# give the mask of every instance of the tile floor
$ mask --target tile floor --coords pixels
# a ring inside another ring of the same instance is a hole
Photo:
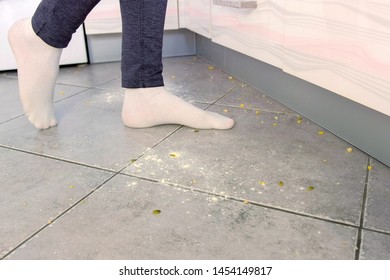
[[[227,115],[236,119],[236,126],[229,131],[201,130],[171,125],[145,129],[130,129],[122,126],[120,116],[122,95],[119,62],[61,68],[55,92],[55,106],[60,125],[49,130],[37,131],[24,118],[17,94],[17,77],[15,72],[0,73],[0,187],[0,259],[390,259],[390,169],[332,134],[268,97],[196,57],[164,59],[166,86],[174,93],[202,108]]]

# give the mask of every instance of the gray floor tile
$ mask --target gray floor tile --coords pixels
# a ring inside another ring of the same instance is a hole
[[[346,151],[348,144],[326,131],[321,135],[321,128],[304,120],[297,124],[297,116],[276,114],[264,112],[258,116],[254,111],[230,108],[226,114],[236,119],[236,126],[230,131],[199,131],[183,128],[139,160],[123,171],[127,173],[156,180],[180,184],[205,191],[252,201],[271,206],[318,216],[357,225],[359,224],[366,169],[367,155],[355,149],[350,153]],[[224,107],[214,106],[209,109],[223,114]],[[171,153],[178,153],[175,158],[170,157]]]
[[[390,168],[377,161],[374,160],[372,164],[372,168],[369,173],[368,192],[368,196],[365,217],[364,226],[367,228],[376,229],[382,231],[390,232]]]
[[[364,231],[363,234],[363,240],[362,247],[360,255],[360,259],[367,260],[390,260],[390,235],[381,234],[376,232]]]
[[[45,225],[92,190],[101,184],[112,175],[109,173],[28,154],[0,148],[0,183],[1,187],[0,206],[0,258]]]
[[[20,101],[19,96],[18,81],[17,79],[4,76],[0,76],[0,85],[1,83],[0,92],[0,104],[4,104],[3,105],[0,112],[0,123],[19,116],[23,114],[23,110]],[[56,85],[54,93],[54,102],[56,102],[85,90],[85,88],[73,86],[63,85]]]
[[[230,92],[221,100],[216,103],[216,104],[224,106],[228,105],[245,109],[258,110],[260,114],[263,111],[284,113],[288,113],[297,115],[298,114],[280,103],[268,97],[257,90],[244,84],[242,84]]]
[[[124,126],[121,120],[122,93],[95,89],[91,89],[55,104],[55,110],[59,120],[59,125],[48,130],[38,131],[24,118],[17,119],[0,126],[0,144],[16,148],[65,159],[112,170],[118,170],[153,146],[177,128],[175,125],[163,126],[147,129],[131,129]]]
[[[120,62],[115,62],[111,63],[92,64],[90,65],[84,64],[77,66],[65,67],[61,68],[58,76],[57,83],[64,84],[74,85],[88,87],[95,87],[113,79],[120,77]]]
[[[175,94],[188,101],[192,101],[210,103],[214,102],[229,91],[238,86],[239,83],[234,79],[229,79],[229,75],[223,72],[219,69],[208,64],[202,60],[192,57],[186,57],[184,58],[172,58],[164,60],[164,79],[166,88]]]
[[[31,239],[24,248],[19,249],[8,259],[183,259],[353,259],[355,250],[356,229],[255,206],[179,189],[164,185],[140,180],[118,175],[79,205],[48,227],[35,238]],[[153,214],[154,210],[161,210],[160,215]]]
[[[17,79],[4,76],[0,76],[0,102],[1,106],[0,115],[0,123],[16,117],[24,113],[19,99],[18,90],[18,81]]]

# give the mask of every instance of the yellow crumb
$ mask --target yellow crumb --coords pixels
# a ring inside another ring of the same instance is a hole
[[[245,203],[243,204],[249,204],[249,201],[245,199],[243,202]]]
[[[284,186],[284,183],[281,181],[278,183],[280,187]]]
[[[168,155],[172,158],[176,158],[180,156],[178,153],[173,152]]]
[[[319,131],[318,134],[320,135],[324,135],[326,133],[323,131]]]
[[[354,150],[350,147],[345,150],[350,153]]]
[[[228,111],[228,109],[224,109],[223,112],[227,113]]]
[[[261,112],[258,110],[256,110],[256,115],[259,115]]]
[[[372,170],[373,166],[372,167],[371,165],[367,167],[368,170]]]
[[[245,108],[245,104],[240,104],[240,108]]]
[[[208,66],[208,70],[214,70],[216,68],[213,66]]]

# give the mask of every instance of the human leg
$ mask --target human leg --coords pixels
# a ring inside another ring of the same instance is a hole
[[[36,127],[40,129],[45,129],[57,124],[53,109],[53,92],[58,73],[59,60],[63,49],[67,46],[73,34],[82,23],[89,12],[100,0],[43,0],[38,7],[32,19],[23,19],[15,23],[9,31],[8,38],[16,59],[18,70],[19,92],[20,98],[26,115],[30,122]]]
[[[123,26],[122,63],[122,85],[125,89],[125,97],[122,112],[122,120],[126,126],[138,128],[149,127],[164,124],[179,124],[202,129],[229,129],[234,125],[234,121],[221,115],[202,110],[182,100],[165,89],[162,74],[162,54],[163,32],[167,0],[142,0],[136,1],[120,0]]]

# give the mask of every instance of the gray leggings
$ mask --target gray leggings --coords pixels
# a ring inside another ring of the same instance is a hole
[[[167,0],[120,0],[121,13],[122,17],[122,87],[127,88],[156,87],[164,85],[162,75],[162,42]],[[65,48],[70,42],[72,35],[83,22],[89,13],[101,0],[43,0],[38,7],[32,19],[32,24],[34,32],[45,42],[49,45],[56,48]]]

